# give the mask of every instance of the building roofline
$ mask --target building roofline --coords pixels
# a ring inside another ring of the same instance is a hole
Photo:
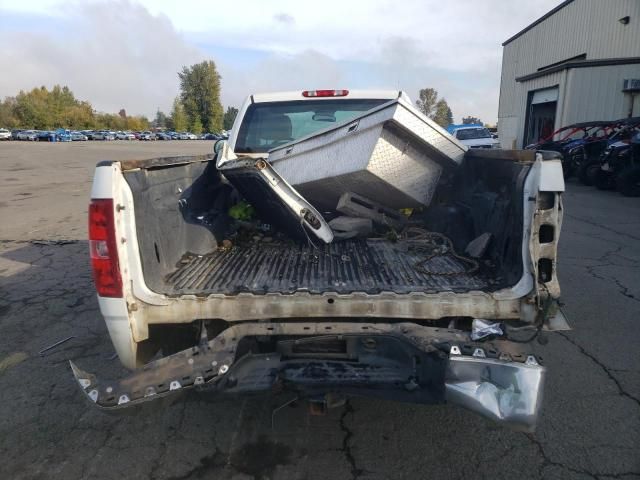
[[[548,12],[508,39],[502,43],[503,47],[514,40],[521,36],[525,33],[530,30],[537,25],[556,13],[560,10],[574,1],[575,0],[565,0],[557,6]]]
[[[627,57],[625,58],[610,58],[569,62],[551,68],[514,78],[516,82],[522,82],[545,76],[549,74],[558,72],[566,69],[579,68],[595,67],[615,65],[621,65],[640,64],[640,57]]]

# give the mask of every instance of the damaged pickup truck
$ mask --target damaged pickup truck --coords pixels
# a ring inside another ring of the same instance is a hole
[[[84,394],[101,409],[118,410],[176,394],[194,387],[226,394],[291,391],[293,395],[316,402],[343,396],[368,396],[423,404],[454,403],[516,428],[533,430],[541,407],[545,368],[530,346],[541,331],[569,328],[560,310],[556,258],[562,215],[563,176],[560,157],[553,152],[467,149],[415,109],[404,92],[390,91],[315,90],[249,96],[241,109],[228,140],[216,142],[214,155],[100,162],[96,168],[89,211],[90,253],[100,308],[121,363],[133,371],[122,379],[100,379],[72,364],[73,372]]]

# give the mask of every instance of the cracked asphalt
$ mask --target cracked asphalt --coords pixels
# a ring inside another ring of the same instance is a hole
[[[603,192],[569,181],[565,197],[565,217],[561,237],[559,271],[566,313],[574,330],[545,336],[549,343],[533,347],[545,358],[548,369],[543,414],[535,435],[514,432],[453,406],[426,407],[355,398],[323,417],[311,416],[304,404],[293,404],[278,411],[272,424],[272,411],[291,397],[218,398],[194,391],[169,404],[157,402],[127,415],[109,415],[98,412],[86,402],[72,379],[67,360],[72,359],[84,369],[112,377],[125,372],[116,359],[99,312],[91,282],[87,252],[85,218],[93,165],[100,159],[145,158],[165,154],[207,153],[212,142],[99,142],[76,144],[0,143],[0,443],[0,479],[90,478],[169,479],[416,479],[429,478],[620,479],[640,478],[640,213],[640,199],[625,198],[613,192]],[[40,356],[38,351],[69,336],[73,338]]]

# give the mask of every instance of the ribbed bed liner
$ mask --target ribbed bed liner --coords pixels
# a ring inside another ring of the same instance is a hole
[[[219,250],[206,255],[185,255],[178,269],[166,277],[167,294],[222,294],[233,295],[244,291],[255,294],[278,293],[284,294],[305,291],[314,293],[333,292],[341,293],[364,292],[371,294],[383,292],[408,293],[416,291],[431,293],[446,291],[463,292],[473,290],[495,290],[495,283],[487,272],[465,273],[469,266],[462,261],[447,255],[432,258],[424,266],[429,271],[447,275],[431,275],[421,272],[415,265],[426,257],[407,250],[405,245],[384,240],[351,240],[324,245],[318,249],[306,245],[258,244],[247,246],[236,246],[227,250]]]

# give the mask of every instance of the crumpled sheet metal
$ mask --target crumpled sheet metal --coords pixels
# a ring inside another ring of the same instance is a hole
[[[545,368],[539,365],[533,356],[529,357],[525,363],[511,362],[487,358],[478,358],[451,354],[445,379],[446,397],[448,402],[467,408],[495,421],[506,424],[515,429],[532,432],[535,428],[542,403]]]

